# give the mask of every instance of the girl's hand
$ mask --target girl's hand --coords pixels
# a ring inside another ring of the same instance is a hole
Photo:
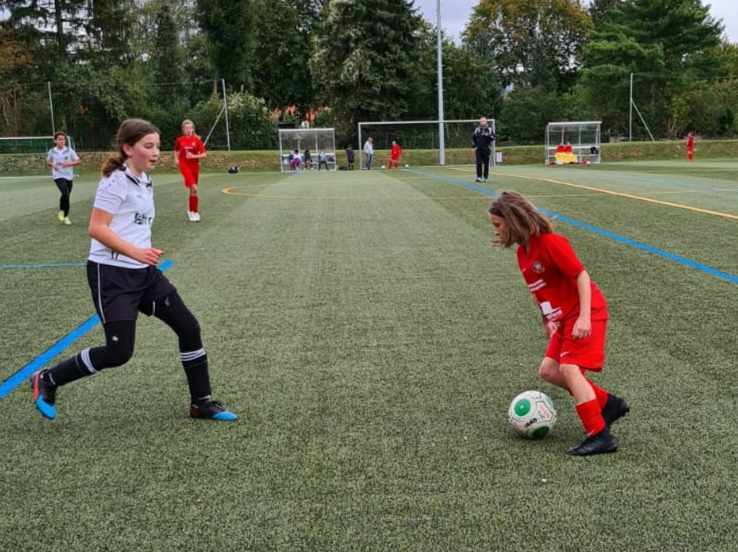
[[[550,340],[556,332],[557,330],[557,326],[556,322],[544,321],[543,326],[544,324],[544,330],[546,337],[546,338]]]
[[[591,333],[591,322],[589,318],[584,317],[580,316],[575,323],[573,327],[572,334],[575,339],[583,339],[589,337]]]
[[[164,252],[160,250],[153,248],[146,248],[144,249],[139,249],[135,257],[134,258],[140,262],[153,266],[156,266],[160,258]]]

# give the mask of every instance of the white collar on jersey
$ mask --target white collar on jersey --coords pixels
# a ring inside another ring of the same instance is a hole
[[[150,178],[147,173],[143,173],[143,178],[139,178],[132,174],[129,168],[124,164],[120,169],[130,181],[139,187],[143,185],[147,187],[153,187],[153,182]]]

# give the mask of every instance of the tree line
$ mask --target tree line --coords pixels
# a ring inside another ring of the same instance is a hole
[[[358,122],[437,119],[437,34],[434,25],[422,18],[410,0],[0,0],[0,136],[49,135],[52,105],[55,126],[74,136],[78,149],[107,149],[121,119],[134,116],[151,119],[160,127],[166,142],[174,139],[184,118],[194,119],[199,133],[207,132],[222,115],[222,86],[225,82],[231,146],[235,149],[274,149],[278,122],[298,123],[312,114],[315,125],[336,127],[341,142],[354,140]],[[573,120],[602,120],[603,140],[631,135],[635,138],[678,138],[690,131],[706,137],[735,137],[738,133],[738,48],[724,37],[722,23],[712,18],[702,0],[594,0],[585,7],[580,0],[479,0],[458,42],[443,37],[444,118],[461,119],[485,115],[497,118],[500,140],[522,144],[543,142],[546,122]],[[210,141],[217,147],[225,144],[223,126]],[[631,96],[638,118],[631,117]]]

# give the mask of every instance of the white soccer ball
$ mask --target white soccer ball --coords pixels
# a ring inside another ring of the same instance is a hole
[[[508,419],[511,426],[516,433],[522,437],[529,439],[540,439],[546,436],[554,426],[557,418],[557,411],[550,397],[540,391],[525,391],[514,398],[510,405],[508,412]]]
[[[381,169],[386,169],[386,167],[387,166],[383,165],[382,164]]]
[[[591,161],[587,161],[586,164],[587,166],[591,166],[592,164],[592,162]]]
[[[409,164],[405,164],[405,168],[409,168]]]

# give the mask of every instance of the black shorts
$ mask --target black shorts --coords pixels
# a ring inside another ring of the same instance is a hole
[[[87,261],[87,274],[94,304],[98,315],[103,323],[118,321],[136,320],[139,311],[148,316],[154,315],[154,302],[167,296],[177,290],[174,286],[157,267],[151,266],[139,269],[131,269]]]

